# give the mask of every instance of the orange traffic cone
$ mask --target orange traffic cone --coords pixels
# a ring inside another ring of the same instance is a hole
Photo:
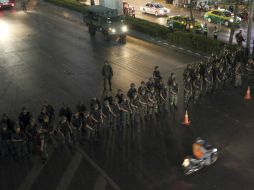
[[[186,125],[190,125],[191,122],[189,121],[188,114],[187,110],[186,110],[183,123],[181,124]]]
[[[248,86],[246,94],[244,97],[245,100],[250,100],[251,99],[250,88],[249,86]]]

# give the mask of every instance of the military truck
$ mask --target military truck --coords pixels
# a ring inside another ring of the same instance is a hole
[[[96,33],[96,31],[101,31],[106,41],[111,41],[109,40],[114,39],[118,40],[118,42],[122,43],[126,43],[126,36],[128,29],[126,23],[125,25],[124,17],[118,15],[118,11],[116,9],[112,9],[99,5],[95,5],[88,7],[86,11],[83,15],[83,21],[87,24],[89,31],[90,35],[94,36]]]

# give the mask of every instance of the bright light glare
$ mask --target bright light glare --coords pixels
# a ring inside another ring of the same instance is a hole
[[[10,30],[9,32],[9,27],[8,23],[4,21],[0,21],[0,39],[6,39],[4,38],[8,37]]]

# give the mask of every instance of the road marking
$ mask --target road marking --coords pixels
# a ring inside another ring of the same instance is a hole
[[[111,185],[113,189],[117,190],[121,190],[121,188],[108,176],[104,170],[100,168],[101,167],[97,165],[83,150],[78,147],[77,149],[86,160],[96,169],[107,182]]]
[[[182,50],[184,49],[180,47],[178,49]]]
[[[35,165],[26,177],[23,182],[19,187],[18,190],[29,190],[33,184],[36,178],[38,177],[45,165],[37,163]]]
[[[169,44],[164,42],[163,44],[165,45],[169,45]]]
[[[191,50],[187,50],[187,52],[192,53],[192,51]]]
[[[161,43],[160,39],[159,41],[156,42]]]
[[[97,179],[94,187],[93,190],[105,190],[107,183],[105,179],[100,175],[99,175]]]
[[[75,155],[73,156],[71,161],[64,173],[61,179],[56,188],[56,190],[67,190],[73,178],[76,171],[81,163],[82,159],[82,155],[78,152],[75,152]]]
[[[170,46],[175,48],[177,46],[174,45],[172,45]]]
[[[198,53],[194,53],[199,56],[201,55]]]

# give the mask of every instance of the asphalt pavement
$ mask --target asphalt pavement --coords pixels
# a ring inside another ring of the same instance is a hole
[[[200,57],[155,45],[129,36],[125,45],[104,42],[103,37],[99,34],[91,38],[88,33],[86,26],[63,19],[48,8],[36,6],[26,14],[18,10],[1,12],[1,18],[0,22],[1,34],[0,72],[1,86],[0,113],[8,112],[14,120],[22,106],[26,106],[36,117],[42,104],[45,99],[58,110],[62,101],[74,108],[79,101],[87,102],[94,96],[100,97],[102,93],[102,83],[101,70],[103,63],[106,59],[111,62],[114,70],[113,85],[113,94],[120,87],[126,92],[131,81],[137,84],[151,76],[154,66],[158,65],[164,78],[168,77],[171,72],[175,72],[180,85],[179,106],[176,112],[161,116],[137,128],[129,128],[121,133],[116,132],[108,133],[99,144],[85,144],[74,149],[65,147],[55,150],[51,149],[48,162],[43,166],[37,157],[33,157],[31,161],[24,161],[16,162],[10,159],[1,159],[0,166],[0,189],[7,190],[53,190],[57,189],[94,190],[131,190],[212,189],[227,190],[252,189],[254,183],[252,179],[254,168],[251,163],[253,159],[253,101],[244,101],[243,96],[246,87],[235,89],[230,87],[214,97],[202,97],[200,104],[192,107],[189,117],[192,123],[189,127],[181,126],[183,117],[182,74],[186,64],[200,61]],[[191,144],[197,136],[202,136],[219,149],[219,159],[215,164],[202,170],[191,176],[184,176],[180,166],[183,158],[191,153]]]

